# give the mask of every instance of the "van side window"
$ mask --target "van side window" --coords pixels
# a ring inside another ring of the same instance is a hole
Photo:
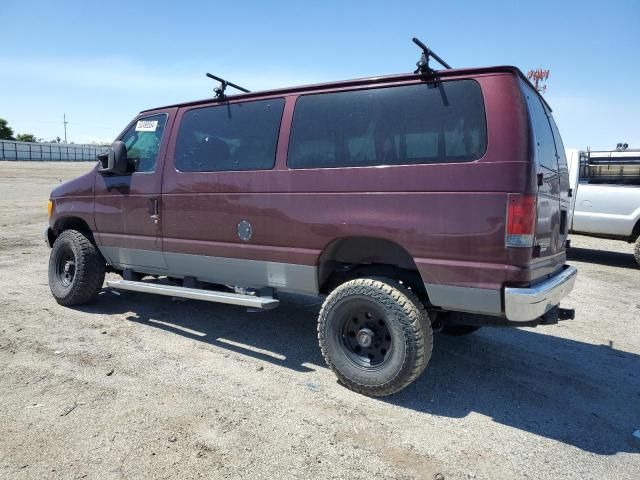
[[[276,99],[219,105],[208,107],[191,109],[183,115],[176,142],[175,157],[176,169],[183,172],[200,172],[272,169],[274,165],[279,130],[285,99]]]
[[[127,158],[133,162],[134,168],[133,172],[150,172],[154,171],[163,134],[167,118],[167,114],[160,114],[151,116],[139,118],[134,125],[131,126],[121,139],[125,144],[127,152]]]
[[[437,86],[424,84],[321,94],[304,95],[298,98],[295,108],[287,160],[289,168],[318,168],[461,162],[473,161],[482,157],[486,149],[486,122],[483,98],[479,84],[473,80],[441,81]]]
[[[530,87],[524,85],[523,88],[526,98],[530,115],[533,125],[533,129],[537,146],[537,157],[538,165],[546,168],[555,172],[558,172],[558,164],[556,154],[556,147],[548,116],[541,100],[536,93],[532,91]]]

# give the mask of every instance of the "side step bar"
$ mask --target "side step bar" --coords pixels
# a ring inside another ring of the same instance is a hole
[[[107,281],[107,286],[117,289],[139,292],[150,293],[167,296],[198,300],[243,306],[262,309],[273,309],[279,305],[279,300],[271,297],[260,297],[256,296],[200,289],[181,287],[177,286],[125,280],[116,280],[112,281]]]

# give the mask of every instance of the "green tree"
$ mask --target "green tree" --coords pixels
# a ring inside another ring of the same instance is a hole
[[[17,134],[16,139],[17,141],[28,142],[33,142],[33,143],[37,142],[36,138],[33,134],[27,133]]]
[[[0,117],[0,139],[7,140],[14,140],[13,135],[13,129],[8,126],[8,122],[4,119]]]

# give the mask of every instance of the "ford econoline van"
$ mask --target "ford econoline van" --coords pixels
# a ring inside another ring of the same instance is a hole
[[[145,110],[135,117],[90,172],[58,187],[51,194],[46,240],[51,247],[49,282],[53,296],[61,305],[77,305],[95,300],[109,271],[123,276],[107,282],[107,287],[266,309],[278,306],[280,292],[323,297],[324,301],[317,327],[323,358],[345,386],[373,397],[391,394],[411,383],[425,368],[430,358],[435,329],[454,335],[467,334],[483,326],[535,326],[573,317],[573,312],[558,306],[574,285],[576,269],[564,263],[570,190],[564,148],[549,106],[516,67],[491,67],[396,75],[226,96]]]

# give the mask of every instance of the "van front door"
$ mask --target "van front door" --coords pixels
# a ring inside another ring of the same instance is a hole
[[[168,133],[174,117],[176,108],[139,116],[118,139],[124,142],[127,150],[127,158],[130,163],[130,171],[125,175],[96,175],[95,192],[94,217],[97,231],[96,240],[102,254],[113,267],[124,269],[131,269],[148,273],[162,273],[166,268],[162,250],[161,222],[159,216],[161,212],[161,199],[162,177]]]

